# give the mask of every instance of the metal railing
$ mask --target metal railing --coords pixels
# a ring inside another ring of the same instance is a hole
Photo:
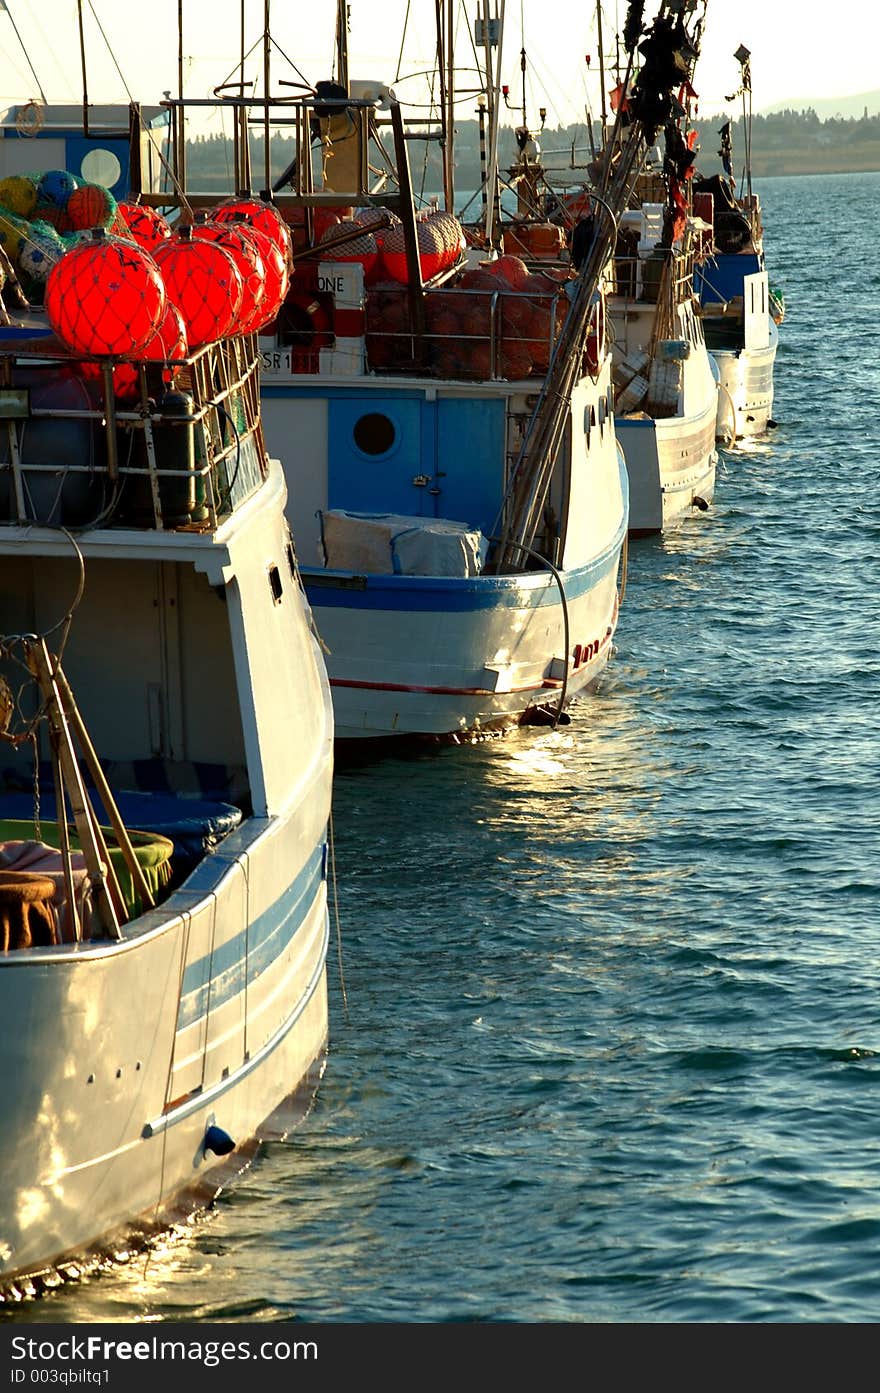
[[[54,347],[20,346],[0,353],[0,523],[68,525],[73,529],[126,526],[164,530],[210,531],[266,478],[268,466],[260,414],[256,339],[228,338],[171,363],[125,363],[120,358],[83,363]],[[123,369],[135,376],[134,399],[119,400],[113,377]]]

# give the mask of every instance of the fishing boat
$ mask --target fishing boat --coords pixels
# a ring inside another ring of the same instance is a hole
[[[733,414],[732,440],[760,436],[776,424],[772,417],[778,330],[785,313],[784,297],[778,288],[770,286],[764,251],[764,232],[761,205],[751,179],[751,83],[749,50],[742,45],[735,54],[742,72],[738,96],[742,94],[746,157],[739,194],[733,172],[730,122],[725,122],[720,131],[723,173],[694,180],[694,191],[713,232],[712,252],[696,269],[695,282],[706,341],[718,372],[721,390]]]
[[[523,722],[568,720],[568,704],[598,679],[611,654],[622,594],[628,515],[627,475],[615,436],[601,273],[613,246],[614,216],[605,219],[580,278],[537,277],[490,242],[469,246],[451,206],[434,209],[414,196],[408,152],[420,132],[388,85],[349,78],[343,51],[334,77],[298,98],[270,92],[267,51],[263,96],[230,95],[240,130],[264,130],[265,169],[250,170],[247,142],[239,142],[234,162],[242,180],[291,227],[293,270],[288,297],[270,331],[261,332],[263,414],[269,446],[282,458],[290,486],[288,510],[305,586],[327,655],[338,741],[473,740]],[[286,168],[269,167],[275,129],[285,122],[295,150]],[[482,34],[488,61],[493,58],[498,30],[487,25]],[[173,126],[190,106],[186,97],[168,102]],[[443,48],[451,39],[452,7],[443,5]]]
[[[561,161],[536,153],[534,139],[526,128],[524,94],[522,155],[510,173],[510,186],[517,190],[517,207],[505,229],[505,245],[536,243],[534,254],[546,259],[551,241],[545,230],[563,233],[564,256],[578,268],[584,243],[608,198],[624,198],[605,292],[610,330],[615,431],[626,461],[629,492],[629,536],[657,534],[684,518],[707,510],[713,498],[717,460],[716,435],[723,430],[728,405],[719,397],[718,372],[708,352],[693,281],[696,267],[709,251],[708,226],[695,209],[690,190],[695,132],[690,129],[689,110],[694,92],[689,83],[698,55],[705,3],[698,19],[695,5],[660,5],[653,20],[645,24],[642,6],[631,6],[621,38],[628,61],[606,103],[601,6],[596,7],[603,122],[596,138],[590,125],[591,159],[578,165],[573,148]],[[662,71],[675,88],[661,93],[656,76]]]
[[[689,115],[695,94],[690,83],[699,53],[705,3],[696,17],[697,6],[662,5],[652,25],[642,34],[612,103],[616,118],[599,157],[590,168],[593,190],[602,198],[614,168],[618,144],[635,110],[653,108],[663,140],[663,152],[649,143],[621,227],[615,254],[615,287],[609,306],[614,342],[613,372],[618,435],[626,458],[630,487],[630,532],[634,537],[662,533],[669,525],[708,509],[714,496],[719,395],[717,376],[708,352],[694,286],[695,267],[708,250],[703,223],[692,203],[691,185],[696,137]],[[676,76],[676,91],[658,108],[649,83],[645,88],[645,64],[665,64]]]
[[[717,461],[716,436],[719,425],[719,389],[694,292],[695,245],[698,236],[691,218],[686,219],[678,237],[663,233],[665,205],[648,201],[624,216],[624,229],[639,233],[634,247],[620,240],[615,261],[616,285],[608,303],[615,344],[613,372],[617,429],[627,463],[630,488],[630,534],[636,536],[656,534],[685,517],[706,511],[713,499]]]
[[[202,1209],[248,1164],[260,1139],[285,1135],[311,1102],[327,1057],[328,1015],[326,979],[328,834],[333,760],[332,698],[285,517],[287,486],[281,465],[266,449],[260,413],[258,340],[235,332],[244,294],[222,259],[207,283],[193,258],[184,279],[211,307],[212,328],[170,290],[181,278],[104,225],[50,255],[33,221],[0,255],[6,279],[0,311],[0,1062],[4,1079],[0,1269],[2,1300],[16,1300],[128,1253]],[[118,215],[112,195],[89,184],[89,218]],[[67,200],[85,183],[61,169],[42,184]],[[27,202],[24,176],[14,175],[18,195]]]

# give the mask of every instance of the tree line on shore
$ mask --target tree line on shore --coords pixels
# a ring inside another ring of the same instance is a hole
[[[753,176],[880,170],[880,115],[821,119],[813,109],[754,115],[751,124],[751,165]],[[557,172],[558,182],[579,182],[585,168],[601,146],[601,127],[595,121],[591,130],[585,123],[534,131],[545,165]],[[695,118],[698,146],[697,168],[705,176],[721,171],[720,134],[724,122],[730,122],[733,175],[739,178],[747,152],[744,122],[723,113]],[[188,142],[187,163],[195,186],[207,190],[227,185],[231,160],[231,143],[224,135],[198,136]],[[475,119],[456,122],[454,140],[456,186],[464,191],[480,185],[480,135]],[[411,180],[417,193],[442,188],[442,157],[439,142],[410,143]],[[277,133],[271,137],[271,168],[276,176],[291,165],[294,155],[294,138]],[[502,180],[519,156],[514,128],[501,125],[499,137],[499,163]],[[255,173],[263,168],[263,136],[252,136],[251,158]]]

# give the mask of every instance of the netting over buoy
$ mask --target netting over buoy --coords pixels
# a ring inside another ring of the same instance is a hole
[[[277,245],[287,263],[292,253],[292,233],[276,206],[258,199],[244,198],[233,198],[218,205],[212,212],[212,220],[220,222],[242,219],[266,235]]]
[[[101,185],[90,184],[66,170],[53,169],[43,172],[23,173],[0,180],[0,242],[18,272],[25,293],[32,302],[40,304],[49,270],[64,253],[79,242],[81,231],[97,227],[108,231],[114,227],[117,216],[117,204],[112,194]]]
[[[13,175],[0,180],[0,206],[19,217],[28,218],[36,205],[37,197],[36,183],[25,175]]]
[[[262,298],[257,306],[253,317],[242,331],[248,333],[257,332],[275,319],[287,295],[290,283],[289,264],[278,246],[271,238],[249,223],[243,221],[234,225],[252,241],[263,263],[264,275],[264,289]]]
[[[327,229],[319,244],[322,248],[321,259],[349,262],[358,262],[364,267],[364,276],[366,281],[374,278],[379,266],[379,251],[375,237],[364,228],[360,220],[342,220],[338,224]],[[361,229],[361,235],[335,245],[334,243],[342,234],[355,232]]]
[[[243,334],[251,333],[250,327],[259,317],[259,311],[265,293],[266,272],[263,260],[257,248],[255,239],[249,235],[252,230],[243,222],[208,222],[194,224],[192,231],[193,237],[213,242],[221,247],[232,257],[242,280],[242,298],[239,306],[236,332]]]
[[[444,257],[443,240],[438,227],[424,218],[416,223],[418,250],[422,281],[428,281],[442,269]],[[381,254],[383,267],[389,278],[403,284],[408,283],[409,273],[405,249],[406,243],[402,224],[389,228],[384,237]]]
[[[180,312],[171,300],[167,300],[164,314],[157,330],[137,354],[137,362],[166,362],[170,360],[183,360],[186,356],[188,347],[185,323]],[[137,395],[139,385],[137,368],[128,362],[114,366],[113,373],[114,392],[119,398],[128,399]],[[174,376],[173,369],[164,374],[166,385],[170,385]]]
[[[369,229],[375,239],[377,247],[380,251],[388,233],[393,227],[401,225],[401,219],[393,210],[374,207],[365,207],[355,211],[354,221],[364,227]],[[387,219],[387,225],[377,227],[376,223],[386,223]]]
[[[18,252],[18,268],[24,280],[28,291],[32,293],[37,286],[43,287],[53,266],[64,256],[65,248],[60,238],[49,224],[41,221],[30,224]]]
[[[235,323],[243,293],[241,277],[229,253],[213,242],[193,238],[188,226],[156,249],[155,259],[164,280],[168,296],[182,313],[190,349],[195,349],[235,331]]]
[[[118,213],[124,222],[132,239],[151,253],[160,245],[172,237],[172,230],[167,221],[158,211],[149,206],[123,201],[118,204]]]
[[[148,254],[131,243],[104,235],[95,235],[92,241],[72,248],[50,270],[46,284],[45,303],[48,320],[55,333],[70,348],[83,356],[136,354],[155,333],[165,311],[166,294],[158,268]]]

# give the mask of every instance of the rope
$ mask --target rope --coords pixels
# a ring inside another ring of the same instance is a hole
[[[556,712],[552,726],[553,730],[557,728],[567,699],[568,673],[568,663],[570,647],[570,629],[567,599],[561,574],[557,567],[538,551],[521,543],[509,543],[526,553],[549,569],[553,575],[559,590],[563,614],[564,667],[561,690]],[[497,543],[500,539],[490,536],[489,542]]]

